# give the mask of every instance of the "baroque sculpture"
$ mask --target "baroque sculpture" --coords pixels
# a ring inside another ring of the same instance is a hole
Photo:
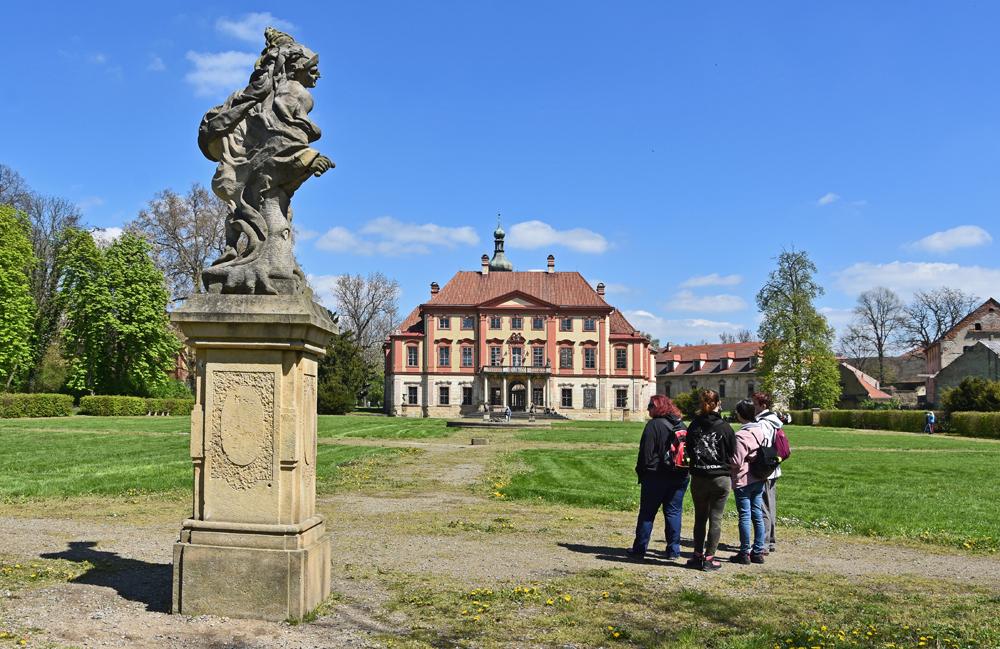
[[[244,89],[234,92],[223,104],[212,109],[204,116],[199,129],[198,144],[204,155],[219,165],[211,183],[213,190],[228,206],[225,252],[201,274],[206,290],[211,293],[296,295],[305,292],[305,278],[294,257],[292,242],[290,201],[296,190],[311,176],[319,176],[335,166],[332,161],[309,145],[320,138],[322,132],[307,116],[314,106],[310,90],[320,77],[317,54],[294,40],[290,35],[269,27],[265,32],[266,44]]]
[[[206,114],[200,126],[198,143],[205,156],[219,163],[211,186],[228,205],[225,253],[201,274],[207,292],[191,295],[170,316],[196,354],[196,403],[191,415],[192,508],[174,545],[172,611],[187,615],[208,614],[273,620],[302,619],[330,594],[331,543],[322,514],[316,509],[317,407],[318,362],[336,328],[325,308],[315,303],[292,251],[290,198],[304,181],[333,167],[333,163],[309,145],[320,137],[320,130],[307,118],[313,104],[309,91],[319,77],[316,54],[282,32],[270,28],[265,31],[266,44],[246,87]]]

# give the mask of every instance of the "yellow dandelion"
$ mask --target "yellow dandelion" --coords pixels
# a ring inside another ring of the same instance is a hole
[[[550,598],[546,600],[546,605],[550,606],[554,604],[554,599]]]
[[[563,597],[564,601],[569,602],[573,599],[572,598],[571,595],[568,594]]]
[[[616,632],[613,633],[613,637],[615,638],[619,638],[620,637],[620,633],[616,631]]]

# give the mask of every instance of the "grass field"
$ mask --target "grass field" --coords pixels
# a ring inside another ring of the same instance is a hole
[[[318,437],[324,438],[402,439],[422,439],[446,437],[454,432],[446,428],[446,421],[439,419],[391,418],[375,416],[319,416],[318,421]]]
[[[802,427],[788,428],[794,451],[779,482],[779,514],[786,524],[871,536],[917,539],[940,544],[996,551],[1000,546],[1000,519],[997,515],[1000,485],[989,477],[1000,462],[1000,444],[983,440]],[[534,499],[580,506],[627,510],[637,507],[638,495],[634,472],[635,449],[578,450],[531,448],[518,451],[508,458],[513,473],[503,492],[507,498]],[[599,441],[593,435],[602,434],[606,442],[636,441],[637,430],[599,430],[571,427],[567,430],[531,431],[530,436],[551,441]]]
[[[147,494],[191,490],[192,473],[187,436],[168,432],[149,432],[149,428],[168,427],[188,418],[75,418],[58,420],[17,420],[20,426],[0,425],[0,446],[5,450],[0,455],[0,499],[8,500],[18,498],[38,499],[90,495],[118,496],[139,493]],[[325,444],[318,448],[317,483],[320,490],[335,488],[344,468],[360,461],[387,457],[400,453],[399,449]],[[80,423],[80,430],[71,428]],[[111,432],[124,429],[129,432]]]

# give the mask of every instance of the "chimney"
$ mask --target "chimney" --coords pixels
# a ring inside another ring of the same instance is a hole
[[[603,297],[605,294],[605,283],[601,282],[597,284],[596,291],[598,295]]]
[[[439,290],[439,284],[436,282],[432,282],[430,285],[430,290],[432,297],[438,294]]]
[[[547,258],[547,273],[555,273],[555,259],[554,255],[549,254]]]
[[[489,272],[489,255],[483,254],[481,258],[481,273],[486,276]]]
[[[668,352],[672,351],[672,342],[668,341],[665,346],[663,350]]]

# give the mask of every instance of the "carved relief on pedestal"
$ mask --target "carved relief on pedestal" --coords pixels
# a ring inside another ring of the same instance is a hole
[[[214,371],[212,375],[213,406],[210,415],[211,442],[207,451],[211,462],[211,477],[224,480],[234,489],[243,490],[273,479],[274,438],[274,396],[275,376],[273,372],[244,371]]]

